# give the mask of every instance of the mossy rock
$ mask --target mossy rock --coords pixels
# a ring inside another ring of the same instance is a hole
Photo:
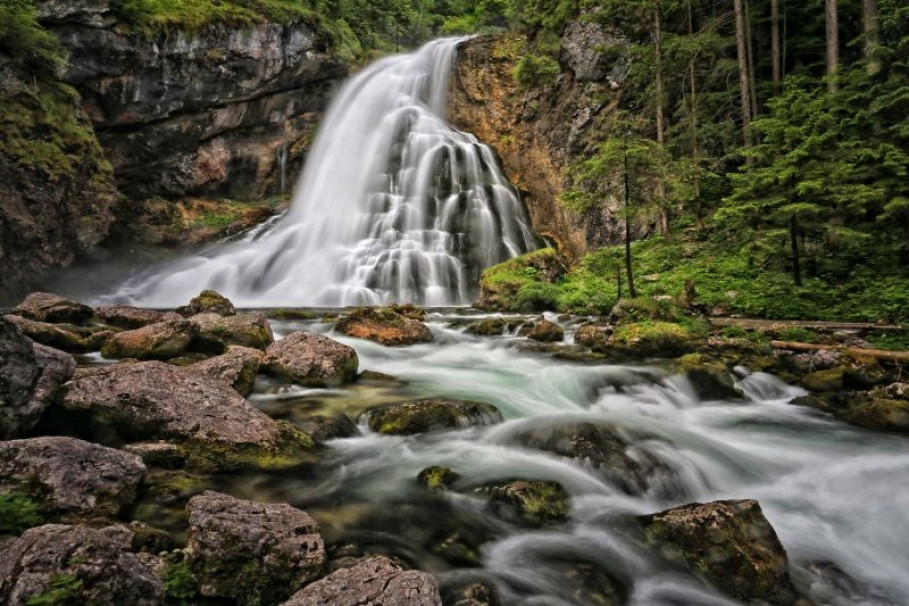
[[[351,337],[366,339],[390,346],[408,345],[432,341],[434,337],[430,329],[420,321],[409,316],[418,316],[417,308],[373,307],[364,307],[353,311],[338,321],[335,327],[338,331]],[[403,308],[404,314],[397,312]]]
[[[694,332],[681,324],[671,322],[655,321],[646,321],[620,325],[616,328],[610,340],[611,348],[627,355],[640,356],[675,357],[695,350],[697,336]]]
[[[685,371],[685,375],[694,390],[697,397],[703,400],[729,400],[742,398],[742,390],[736,386],[734,378],[725,364],[712,361],[702,354],[688,354],[679,358],[676,362],[679,367]]]
[[[852,424],[870,429],[905,433],[909,433],[909,401],[881,398],[874,398],[871,402],[860,405],[839,415],[840,419]]]
[[[305,321],[317,319],[317,313],[308,310],[292,309],[276,309],[265,312],[266,317],[270,319],[290,321],[291,320],[300,320]]]
[[[450,468],[445,466],[435,466],[424,469],[417,476],[418,483],[429,490],[442,490],[450,488],[461,476]]]
[[[203,313],[214,313],[223,316],[232,316],[236,314],[236,310],[234,306],[227,298],[213,290],[204,290],[197,296],[192,299],[188,305],[177,308],[175,311],[182,316],[187,317]]]
[[[564,521],[571,511],[570,497],[561,485],[556,482],[519,480],[502,480],[483,484],[472,489],[472,494],[488,499],[492,510],[497,516],[507,521],[525,526],[536,527]]]
[[[365,418],[368,425],[375,432],[393,435],[411,435],[425,432],[456,429],[474,425],[488,425],[501,422],[503,417],[497,408],[489,404],[478,402],[445,398],[436,398],[385,404],[366,410],[361,418]]]
[[[844,376],[846,369],[845,365],[829,369],[818,371],[805,375],[801,380],[801,385],[810,391],[819,392],[841,390],[844,386]]]
[[[187,467],[202,471],[233,472],[254,469],[270,471],[274,470],[289,469],[312,463],[314,459],[315,440],[309,434],[285,421],[276,421],[279,433],[273,442],[261,444],[245,444],[218,442],[198,442],[186,443],[181,446],[186,454]]]
[[[480,280],[480,290],[475,306],[481,309],[507,311],[520,309],[519,293],[522,289],[535,284],[554,284],[567,270],[559,258],[556,249],[545,248],[520,256],[484,270]]]
[[[520,318],[486,318],[472,322],[466,326],[464,332],[468,334],[479,336],[501,336],[518,328],[525,321]]]

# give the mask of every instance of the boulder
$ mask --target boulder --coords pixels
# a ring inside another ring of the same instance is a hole
[[[69,330],[69,325],[60,326],[53,324],[35,321],[17,315],[5,315],[5,319],[16,326],[22,334],[37,342],[50,347],[72,352],[82,352],[92,350],[95,342],[88,342],[84,336],[73,330]]]
[[[433,466],[423,470],[418,474],[417,479],[419,484],[430,490],[442,490],[450,488],[461,476],[450,468],[445,466]]]
[[[31,341],[22,334],[12,322],[0,317],[0,439],[7,439],[17,436],[31,427],[44,409],[36,409],[33,399],[34,390],[42,373]]]
[[[101,306],[94,309],[95,313],[105,324],[128,330],[140,328],[152,324],[179,319],[179,315],[173,312],[165,312],[128,306]]]
[[[194,363],[187,367],[189,371],[202,373],[222,380],[232,385],[240,394],[245,396],[250,394],[262,359],[264,355],[262,350],[238,346],[230,346],[226,353],[203,361]]]
[[[695,336],[692,331],[678,323],[662,321],[642,321],[618,325],[610,338],[610,347],[626,355],[637,357],[645,356],[674,357],[690,352],[694,349]]]
[[[502,606],[499,594],[494,584],[468,578],[463,581],[459,579],[452,581],[447,580],[442,587],[443,604],[453,606]]]
[[[123,450],[140,458],[147,465],[152,465],[167,469],[178,469],[184,466],[185,462],[185,452],[180,446],[161,440],[157,441],[145,442],[138,442],[125,445]]]
[[[275,341],[269,322],[263,313],[256,313],[224,316],[213,313],[203,313],[192,316],[190,320],[197,328],[198,332],[192,347],[200,351],[220,354],[226,350],[229,346],[234,345],[264,350]]]
[[[198,331],[197,326],[191,322],[181,319],[151,324],[137,329],[121,332],[114,335],[103,345],[101,352],[104,357],[111,358],[134,358],[142,360],[151,359],[170,359],[181,355],[189,346]]]
[[[0,442],[0,492],[11,491],[23,492],[42,505],[42,512],[65,520],[104,517],[114,517],[136,499],[138,489],[147,469],[140,458],[135,455],[68,437],[40,437]]]
[[[323,606],[329,604],[340,605],[425,606],[442,606],[438,582],[431,574],[413,570],[406,570],[386,557],[378,556],[369,558],[351,567],[339,569],[326,577],[309,585],[294,595],[282,606]]]
[[[272,604],[286,599],[305,585],[319,577],[326,560],[324,544],[316,522],[306,513],[285,504],[264,504],[238,499],[219,493],[207,491],[190,499],[187,508],[189,523],[187,546],[190,551],[188,564],[200,583],[202,596],[228,598],[245,605]]]
[[[685,375],[697,397],[703,400],[721,400],[742,399],[743,391],[737,386],[733,377],[724,363],[712,361],[704,355],[693,353],[678,358],[677,363],[681,370],[685,371]]]
[[[356,352],[352,348],[327,337],[301,331],[289,334],[285,339],[276,342],[268,347],[263,364],[264,370],[270,374],[302,385],[315,386],[336,386],[352,381],[356,378],[359,362]]]
[[[212,290],[204,290],[199,295],[192,299],[188,305],[177,308],[175,311],[183,317],[188,317],[205,313],[213,313],[222,316],[232,316],[236,314],[236,310],[232,303],[225,297]]]
[[[871,429],[904,433],[909,433],[909,401],[877,397],[868,402],[859,405],[836,415],[839,419],[858,426]]]
[[[507,521],[525,526],[534,527],[564,521],[570,512],[570,497],[558,482],[517,480],[507,480],[485,483],[472,489],[473,494],[488,499],[492,510],[497,516]]]
[[[564,336],[564,331],[559,325],[544,319],[537,322],[527,331],[525,336],[530,339],[541,342],[558,342],[563,340]]]
[[[845,366],[838,366],[828,369],[815,371],[804,376],[801,381],[802,386],[811,391],[818,392],[839,390],[843,389],[844,383],[843,379],[845,370]]]
[[[344,413],[332,414],[334,415],[314,414],[301,419],[295,419],[294,424],[312,437],[318,443],[322,443],[328,440],[358,436],[360,432],[356,424]]]
[[[381,307],[364,307],[355,310],[339,320],[335,327],[340,332],[352,337],[372,340],[384,345],[407,345],[424,342],[432,341],[434,337],[428,326],[418,320],[398,312],[395,308]]]
[[[486,318],[470,322],[465,328],[465,333],[481,336],[501,336],[516,329],[521,326],[524,322],[523,318]]]
[[[188,459],[199,465],[228,469],[278,463],[286,456],[288,464],[312,445],[311,437],[287,424],[275,421],[255,408],[224,381],[160,362],[154,361],[115,366],[99,373],[79,378],[68,383],[62,404],[65,409],[87,415],[94,426],[124,442],[164,439],[176,441],[186,447]]]
[[[791,605],[797,596],[790,579],[787,555],[774,530],[764,516],[756,500],[720,501],[705,504],[695,503],[640,518],[647,542],[657,547],[668,560],[687,567],[700,574],[724,594],[746,603]]]
[[[68,323],[79,324],[88,320],[95,314],[92,308],[51,293],[38,292],[28,295],[11,313],[39,322],[56,323]]]
[[[473,425],[489,425],[501,422],[503,418],[498,409],[490,404],[446,398],[434,398],[385,404],[367,409],[362,416],[372,430],[379,433],[397,435],[409,435],[427,432],[462,428]]]
[[[586,324],[578,328],[575,333],[574,338],[575,344],[592,349],[595,351],[603,351],[607,350],[609,337],[612,331],[611,327],[603,326],[592,324]]]
[[[138,606],[158,606],[164,602],[163,582],[143,557],[130,552],[132,533],[123,526],[108,527],[98,530],[86,527],[51,524],[29,529],[9,544],[0,555],[0,603],[16,606],[27,604],[94,604],[100,606],[120,606],[127,604]]]

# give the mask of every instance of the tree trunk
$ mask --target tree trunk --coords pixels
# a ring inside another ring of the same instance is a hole
[[[745,147],[751,147],[751,105],[749,94],[750,89],[747,62],[747,57],[744,28],[743,0],[734,0],[736,38],[742,115],[743,138]]]
[[[704,222],[701,195],[700,160],[698,118],[698,102],[695,60],[693,57],[689,63],[690,97],[689,103],[691,148],[692,161],[695,168],[693,184],[694,192],[694,206],[697,229],[704,230],[706,226]],[[687,6],[688,10],[688,36],[694,36],[692,1],[688,0]]]
[[[631,249],[630,209],[630,194],[629,173],[627,152],[627,148],[623,157],[624,163],[625,228],[625,265],[629,294],[630,298],[636,298],[636,292],[633,277]]]
[[[779,92],[782,79],[782,66],[780,40],[780,25],[779,0],[771,0],[771,34],[772,56],[772,77],[775,92]],[[865,0],[869,2],[875,0]]]
[[[658,2],[654,10],[653,36],[654,42],[654,75],[656,126],[656,135],[658,144],[662,147],[665,143],[666,122],[663,83],[662,60],[662,28],[660,7]],[[659,211],[659,230],[662,235],[669,235],[669,222],[667,209],[661,207]],[[656,194],[661,203],[666,199],[665,185],[661,180],[656,183]]]
[[[745,35],[748,64],[749,90],[749,97],[751,104],[751,112],[752,118],[759,116],[758,100],[757,95],[754,57],[753,48],[753,33],[751,23],[751,12],[749,0],[744,0]]]
[[[619,265],[616,265],[615,269],[616,271],[617,294],[617,298],[620,299],[622,298],[622,284],[621,269]]]
[[[792,255],[792,269],[794,282],[796,286],[802,286],[800,259],[798,243],[798,220],[796,215],[792,213],[790,224],[791,249]]]
[[[838,88],[837,75],[838,77],[839,51],[838,28],[838,19],[837,4],[836,0],[825,0],[826,45],[826,61],[827,67],[828,89],[831,92],[835,92]]]
[[[879,20],[877,0],[863,0],[863,17],[865,38],[864,51],[868,75],[875,75],[880,69],[880,62],[876,55],[876,51],[880,44]]]

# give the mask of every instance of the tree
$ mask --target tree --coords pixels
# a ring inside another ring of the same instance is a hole
[[[747,148],[751,145],[751,105],[750,80],[748,66],[743,0],[734,0],[735,24],[735,29],[741,102],[742,116],[742,128],[744,143]]]
[[[837,79],[839,66],[839,44],[837,0],[825,0],[826,47],[826,61],[828,84],[828,88],[831,92],[835,92],[838,87]]]

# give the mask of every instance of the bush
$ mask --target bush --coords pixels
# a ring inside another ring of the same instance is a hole
[[[519,60],[517,65],[514,70],[514,76],[519,85],[526,89],[554,84],[561,71],[561,66],[556,60],[548,56],[526,55]]]
[[[38,504],[27,496],[17,492],[8,492],[0,495],[0,535],[17,535],[29,528],[40,525],[44,522],[40,513]]]

